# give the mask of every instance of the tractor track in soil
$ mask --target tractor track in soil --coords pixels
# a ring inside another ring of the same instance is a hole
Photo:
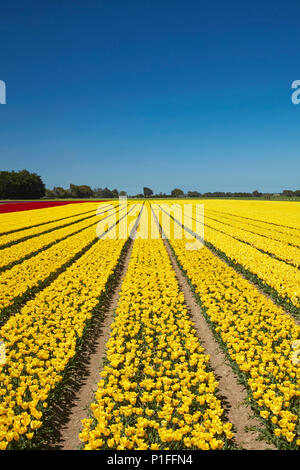
[[[221,349],[208,325],[189,285],[176,260],[168,241],[164,239],[164,243],[168,252],[170,260],[175,272],[180,289],[184,293],[185,302],[196,330],[200,342],[205,351],[210,357],[209,363],[219,384],[218,386],[227,414],[228,419],[234,426],[234,439],[236,444],[239,449],[252,450],[275,450],[275,447],[263,440],[259,440],[260,436],[259,429],[263,426],[260,422],[254,415],[249,405],[245,405],[247,394],[245,387],[238,382],[238,378],[234,373],[225,354]]]
[[[94,400],[97,385],[100,380],[100,374],[106,350],[105,346],[110,334],[110,328],[118,301],[122,283],[127,270],[131,254],[133,243],[131,242],[121,267],[118,281],[113,293],[109,300],[108,307],[106,310],[103,321],[98,324],[93,331],[93,343],[89,349],[89,354],[86,354],[85,373],[85,377],[82,381],[82,383],[73,400],[72,407],[66,423],[61,430],[61,438],[57,448],[64,450],[74,450],[80,448],[81,442],[79,439],[79,434],[82,429],[81,419],[84,419],[88,417],[90,405]]]

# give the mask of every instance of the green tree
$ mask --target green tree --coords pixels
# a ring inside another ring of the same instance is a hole
[[[55,198],[55,195],[53,190],[46,188],[45,193],[45,198],[50,199]]]
[[[178,188],[176,188],[171,191],[171,195],[174,197],[180,197],[184,196],[184,192],[180,189]]]
[[[93,189],[93,196],[98,198],[102,198],[103,196],[103,189],[101,188],[97,188]]]
[[[188,197],[194,198],[193,197],[197,198],[201,197],[201,193],[200,193],[196,191],[190,191],[187,193]]]
[[[40,176],[35,173],[31,173],[25,169],[17,172],[13,171],[9,172],[5,171],[0,172],[0,198],[5,199],[39,199],[45,195],[45,186]]]
[[[114,198],[118,198],[119,196],[119,191],[117,189],[113,189],[112,192]]]
[[[65,198],[70,197],[70,192],[62,187],[54,187],[52,191],[54,193],[54,197],[57,198]]]
[[[89,198],[93,196],[93,192],[90,186],[84,185],[79,185],[70,184],[70,188],[69,190],[72,198]]]
[[[144,187],[143,189],[143,193],[145,197],[148,197],[153,195],[153,193],[152,189],[148,188],[149,187]]]
[[[112,191],[106,187],[103,190],[103,196],[101,197],[106,198],[114,198],[114,195]]]
[[[283,190],[282,195],[286,197],[293,197],[294,195],[294,191],[290,190]]]

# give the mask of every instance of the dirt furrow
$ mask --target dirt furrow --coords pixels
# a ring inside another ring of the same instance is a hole
[[[122,282],[127,270],[132,250],[132,239],[130,242],[127,252],[119,268],[118,279],[116,283],[112,294],[108,296],[107,303],[102,314],[96,319],[91,333],[84,348],[84,353],[81,359],[82,367],[74,372],[73,382],[70,386],[70,400],[66,399],[60,403],[61,415],[62,419],[60,423],[60,428],[55,440],[50,446],[51,449],[68,450],[77,450],[81,444],[79,438],[79,434],[82,429],[81,420],[88,417],[90,405],[94,399],[95,394],[100,377],[105,350],[105,346],[110,334],[110,328],[117,305]]]
[[[72,396],[71,402],[64,401],[61,406],[61,411],[65,418],[61,424],[59,432],[55,442],[51,447],[52,449],[71,450],[79,449],[81,442],[79,439],[79,434],[82,429],[82,425],[81,420],[87,418],[89,414],[90,405],[94,399],[97,385],[101,378],[100,373],[103,366],[103,360],[105,356],[105,345],[109,338],[111,324],[113,320],[113,316],[118,303],[119,295],[124,277],[127,271],[133,245],[133,239],[139,224],[142,211],[141,210],[134,225],[130,234],[128,242],[129,246],[124,257],[119,263],[117,279],[114,285],[113,291],[108,293],[106,303],[100,315],[96,318],[91,332],[84,347],[84,353],[80,359],[80,363],[82,367],[75,370],[74,375],[70,389]]]
[[[165,245],[176,274],[179,286],[184,295],[185,301],[202,347],[205,349],[205,353],[210,355],[210,365],[219,383],[219,388],[227,414],[229,421],[234,425],[235,431],[235,441],[239,449],[254,450],[264,450],[269,449],[275,450],[274,446],[263,441],[259,440],[260,434],[258,430],[253,430],[261,428],[261,422],[254,416],[250,406],[246,405],[247,393],[245,387],[238,382],[238,378],[234,373],[224,353],[215,339],[206,321],[190,287],[178,264],[167,240],[164,240]]]
[[[276,302],[273,297],[260,287],[257,283],[252,280],[245,274],[239,270],[234,266],[230,264],[230,262],[219,254],[217,249],[214,248],[212,244],[210,244],[211,246],[206,245],[207,249],[215,256],[221,260],[223,262],[229,267],[235,270],[235,272],[254,287],[255,287],[257,291],[267,299],[271,301],[277,308],[281,308],[284,312],[285,314],[291,318],[292,318],[295,323],[295,324],[300,325],[300,319],[296,317],[296,315],[290,312],[283,306]]]

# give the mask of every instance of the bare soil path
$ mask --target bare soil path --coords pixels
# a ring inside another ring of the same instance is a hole
[[[96,321],[91,336],[85,345],[83,363],[84,361],[84,371],[80,370],[76,370],[73,382],[76,386],[69,403],[63,402],[60,403],[62,413],[67,416],[63,424],[60,428],[56,441],[50,447],[51,449],[68,450],[77,450],[80,446],[79,434],[82,429],[81,420],[88,417],[90,405],[94,399],[94,397],[100,377],[103,361],[105,354],[105,346],[110,334],[110,328],[113,318],[114,312],[117,306],[120,291],[123,279],[126,273],[132,250],[132,240],[126,254],[121,264],[117,282],[113,292],[109,297],[103,316]]]
[[[270,294],[269,294],[264,290],[255,282],[250,279],[243,273],[230,264],[228,261],[218,254],[217,250],[212,249],[211,247],[206,245],[207,249],[209,249],[212,254],[218,258],[223,262],[229,267],[235,270],[235,272],[254,287],[255,287],[257,291],[267,299],[271,301],[275,306],[280,308],[283,309],[285,314],[290,317],[294,320],[295,324],[300,325],[300,319],[298,318],[276,302],[272,297]]]
[[[259,439],[259,432],[250,429],[257,428],[261,428],[261,422],[254,416],[250,406],[245,404],[247,393],[245,387],[238,382],[238,378],[234,373],[224,353],[215,339],[209,327],[189,285],[177,262],[168,242],[164,240],[165,245],[176,274],[179,286],[184,295],[185,301],[189,311],[202,347],[205,349],[205,354],[210,354],[210,365],[219,383],[219,388],[227,414],[229,421],[234,425],[235,431],[235,441],[238,448],[250,450],[275,450],[274,446]]]
[[[68,382],[68,386],[62,398],[56,403],[56,407],[54,411],[54,418],[51,424],[53,429],[57,421],[57,430],[52,435],[51,443],[50,441],[46,447],[50,449],[69,450],[76,450],[80,448],[81,442],[79,439],[79,434],[83,429],[81,421],[89,416],[90,405],[94,400],[95,394],[98,383],[101,379],[100,375],[103,365],[103,360],[105,356],[105,346],[110,334],[110,327],[113,320],[114,313],[118,303],[119,295],[124,277],[127,271],[131,255],[133,244],[133,239],[139,225],[140,220],[143,208],[142,208],[132,229],[128,241],[128,245],[125,252],[120,259],[113,288],[108,290],[105,301],[101,308],[98,315],[94,316],[93,320],[93,324],[89,331],[88,337],[85,339],[83,348],[79,355],[78,361],[79,367],[74,367],[73,373],[71,378]],[[135,205],[128,212],[134,209]]]

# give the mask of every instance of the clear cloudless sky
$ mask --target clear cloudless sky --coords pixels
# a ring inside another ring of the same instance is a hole
[[[122,189],[132,195],[142,191],[143,186],[149,186],[156,192],[168,192],[176,186],[184,190],[213,191],[252,191],[279,192],[285,189],[300,189],[300,105],[291,104],[292,82],[300,78],[300,0],[82,0],[11,0],[0,4],[0,79],[7,83],[7,105],[0,105],[0,170],[19,170],[25,168],[40,174],[47,187],[59,186],[68,187],[70,183]]]

